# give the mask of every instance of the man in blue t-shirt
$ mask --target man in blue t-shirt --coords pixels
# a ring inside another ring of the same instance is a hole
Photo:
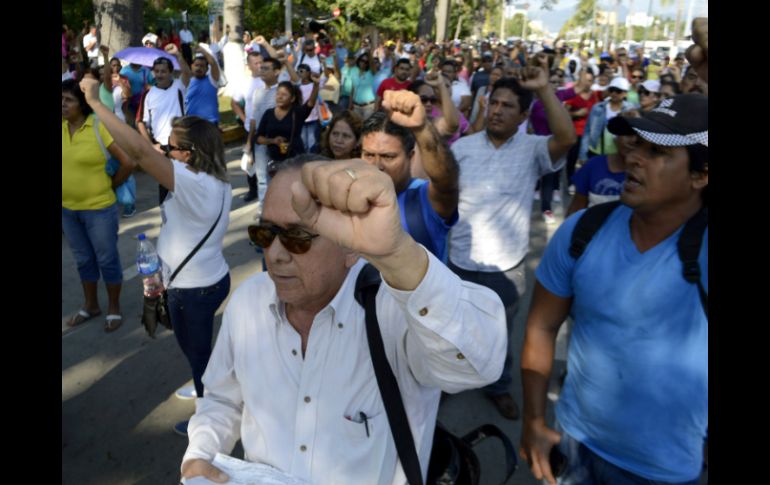
[[[186,115],[196,115],[216,125],[219,121],[219,112],[217,92],[217,86],[220,76],[219,66],[212,55],[199,46],[196,51],[193,63],[191,67],[192,75],[187,90],[185,103],[186,107]],[[209,75],[209,65],[211,70]]]
[[[431,122],[427,120],[424,107],[418,95],[409,91],[385,91],[382,105],[385,110],[376,112],[365,121],[362,132],[362,159],[391,175],[398,195],[402,226],[418,242],[422,244],[438,258],[446,263],[447,257],[447,238],[449,230],[458,220],[459,174],[458,166],[452,153]],[[415,142],[419,147],[423,168],[429,180],[412,178],[412,160],[415,153]]]
[[[615,117],[607,126],[614,135],[637,135],[636,144],[626,158],[626,176],[619,206],[612,212],[576,261],[570,254],[570,239],[583,210],[566,220],[553,237],[536,272],[537,281],[528,320],[521,365],[524,391],[524,417],[521,450],[536,477],[554,483],[644,483],[697,484],[703,461],[703,445],[708,423],[708,321],[697,285],[685,281],[676,243],[686,222],[708,206],[708,98],[697,93],[671,97],[640,118]],[[575,320],[568,352],[567,375],[556,409],[556,431],[545,425],[546,397],[557,331],[569,313]],[[698,255],[702,286],[708,291],[708,234],[706,230]],[[566,460],[562,474],[555,481],[549,459],[554,445]]]

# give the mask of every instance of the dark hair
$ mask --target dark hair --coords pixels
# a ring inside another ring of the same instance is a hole
[[[451,65],[455,71],[457,70],[457,66],[454,60],[452,59],[446,59],[441,62],[440,67],[442,68],[447,65]]]
[[[405,64],[409,66],[411,69],[411,63],[409,59],[407,58],[400,58],[396,63],[396,67],[401,66],[399,65]]]
[[[302,103],[302,94],[301,90],[290,81],[283,81],[278,84],[278,90],[282,87],[288,90],[294,98],[294,100],[292,103],[292,107],[299,107]]]
[[[191,157],[187,164],[194,169],[204,172],[224,182],[228,182],[224,148],[222,137],[217,127],[205,119],[195,116],[176,117],[172,121],[172,128],[177,137],[177,142],[181,147],[191,150]]]
[[[381,132],[396,137],[400,140],[406,154],[409,155],[414,149],[416,140],[411,130],[394,123],[390,120],[384,111],[377,111],[364,121],[361,139],[370,133]]]
[[[296,69],[297,69],[298,72],[301,69],[306,70],[311,73],[311,69],[309,65],[304,63],[301,64],[299,64]]]
[[[423,80],[415,80],[414,82],[410,84],[409,88],[407,88],[407,90],[419,95],[419,90],[422,86],[427,85],[429,85]]]
[[[497,89],[510,89],[516,96],[519,103],[520,112],[528,111],[533,99],[533,92],[522,88],[517,79],[510,77],[503,77],[495,82],[490,93],[490,100]]]
[[[281,62],[278,59],[274,58],[268,58],[263,61],[266,63],[272,64],[273,70],[281,71],[282,66]]]
[[[72,94],[78,101],[79,106],[81,111],[84,116],[90,115],[93,111],[91,107],[86,102],[84,93],[81,90],[77,81],[73,79],[69,79],[62,82],[62,93],[66,92]]]
[[[248,52],[247,57],[254,57],[259,56],[263,57],[261,51],[259,50],[252,50]]]
[[[692,172],[708,172],[708,147],[700,144],[696,144],[694,145],[689,145],[685,147],[687,151],[689,159],[689,170]],[[701,193],[701,197],[704,205],[708,208],[708,186],[705,186]]]
[[[155,66],[159,64],[165,64],[169,70],[171,72],[175,71],[172,63],[171,60],[165,57],[159,57],[154,60],[152,68],[154,69]]]
[[[320,148],[321,146],[321,154],[333,158],[333,154],[329,146],[329,139],[331,132],[338,122],[345,122],[351,129],[358,142],[360,141],[363,125],[363,120],[360,115],[350,110],[346,110],[333,116],[331,122],[321,135]],[[360,157],[360,147],[358,146],[353,149],[352,156],[355,158]]]
[[[674,91],[675,94],[681,94],[681,89],[679,84],[675,81],[662,81],[660,85],[662,89],[662,87],[668,85],[666,86],[671,86]]]

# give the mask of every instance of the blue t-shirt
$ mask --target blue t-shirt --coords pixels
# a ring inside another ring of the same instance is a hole
[[[556,408],[557,419],[568,434],[614,465],[648,479],[675,482],[693,480],[700,475],[703,456],[703,445],[708,419],[708,321],[701,305],[697,286],[684,280],[676,245],[682,228],[650,250],[640,254],[631,238],[630,229],[631,208],[619,206],[610,216],[593,238],[577,263],[569,254],[570,238],[576,223],[584,211],[579,211],[564,222],[550,241],[536,273],[537,280],[550,292],[563,298],[574,297],[571,312],[575,322],[569,344],[567,377]],[[699,260],[704,288],[708,288],[708,234],[706,230]]]
[[[217,89],[208,75],[200,79],[193,77],[190,78],[185,101],[186,111],[185,115],[195,115],[207,120],[215,124],[219,123],[219,115]]]
[[[429,184],[427,180],[415,178],[411,180],[409,185],[406,190],[400,192],[397,196],[400,212],[402,227],[411,234],[409,226],[407,225],[405,212],[407,192],[411,189],[415,189],[419,190],[419,199],[422,216],[427,231],[432,243],[431,245],[424,244],[428,250],[432,252],[437,258],[446,264],[447,258],[447,251],[448,233],[451,228],[458,220],[459,214],[456,209],[448,223],[435,211],[428,198],[428,192]]]
[[[615,173],[610,172],[608,164],[607,155],[600,155],[590,158],[573,176],[572,182],[575,186],[576,193],[586,196],[589,200],[588,207],[601,203],[616,200],[620,197],[625,179],[625,172]]]
[[[141,65],[140,70],[134,71],[129,64],[121,69],[120,74],[126,76],[130,84],[132,96],[142,93],[145,84],[155,85],[155,80],[151,70]]]

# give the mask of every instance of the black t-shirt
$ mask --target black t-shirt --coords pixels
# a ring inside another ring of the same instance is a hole
[[[287,140],[290,144],[289,149],[287,154],[281,154],[278,145],[274,144],[267,145],[267,149],[270,160],[277,161],[282,161],[305,152],[301,137],[301,129],[306,119],[313,110],[304,104],[293,108],[280,120],[276,118],[274,108],[268,109],[262,117],[256,133],[258,137],[274,138],[280,136]]]

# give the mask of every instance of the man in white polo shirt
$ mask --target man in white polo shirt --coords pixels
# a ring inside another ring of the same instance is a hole
[[[542,175],[559,170],[565,164],[565,155],[576,141],[575,131],[569,115],[548,83],[548,73],[539,67],[529,66],[522,69],[521,81],[511,78],[502,78],[493,85],[488,104],[486,131],[458,139],[451,148],[460,167],[459,220],[450,233],[450,266],[461,278],[487,286],[500,296],[505,306],[509,343],[506,361],[501,378],[484,389],[503,416],[509,419],[519,419],[519,409],[509,392],[513,363],[510,339],[514,317],[526,287],[524,262],[529,246],[529,234],[533,195],[536,182]],[[543,103],[552,136],[542,136],[518,133],[519,126],[528,116],[527,108],[532,104],[533,91]]]
[[[187,23],[184,23],[183,28],[179,32],[180,42],[183,56],[188,64],[192,64],[192,42],[194,41],[194,37],[191,31],[190,31]]]
[[[89,67],[94,68],[98,68],[99,52],[99,43],[97,37],[97,31],[96,26],[92,24],[89,27],[89,33],[83,37],[83,43],[84,51],[87,55]]]

